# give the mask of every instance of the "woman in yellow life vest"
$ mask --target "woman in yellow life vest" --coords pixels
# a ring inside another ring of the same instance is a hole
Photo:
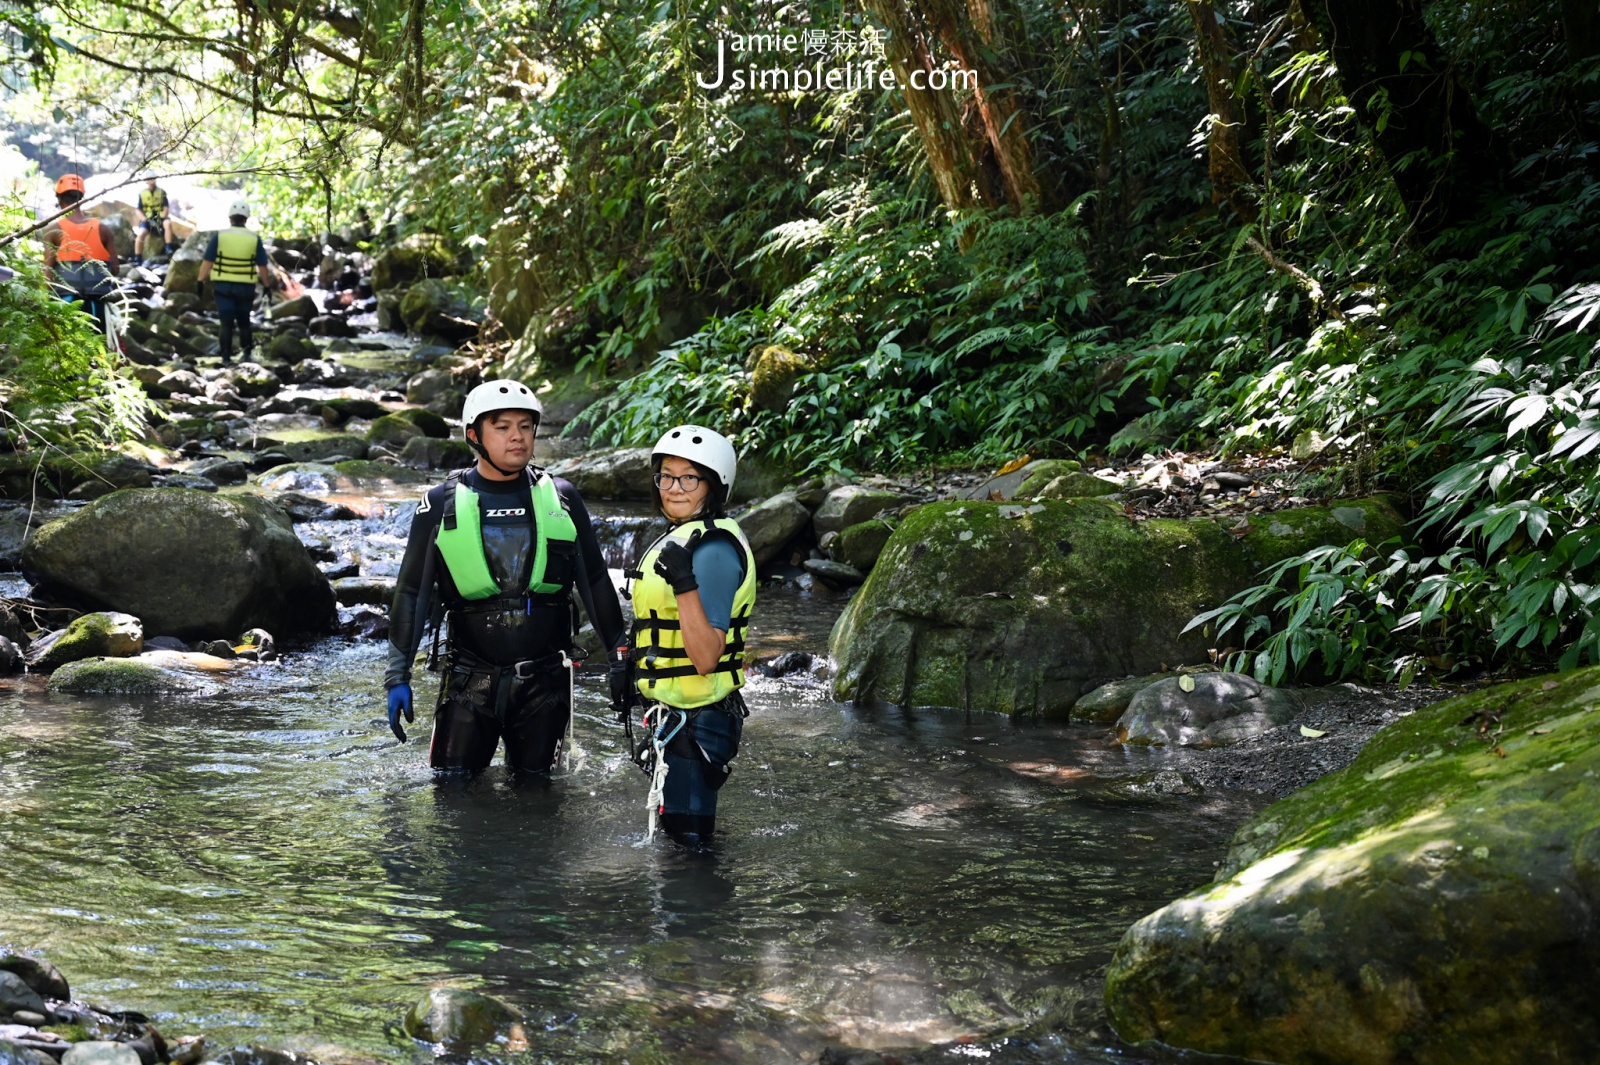
[[[652,742],[641,754],[652,775],[651,814],[670,837],[696,849],[709,844],[715,831],[718,792],[738,751],[746,709],[742,696],[744,640],[754,603],[757,579],[754,556],[740,528],[724,511],[737,469],[735,451],[726,437],[702,426],[686,425],[669,430],[655,446],[652,457],[655,504],[673,526],[644,553],[637,568],[629,571],[634,615],[630,655]]]

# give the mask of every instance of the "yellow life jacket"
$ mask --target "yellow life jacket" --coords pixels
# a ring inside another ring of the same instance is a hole
[[[149,219],[161,220],[166,218],[169,205],[168,196],[162,188],[152,189],[147,188],[139,192],[140,211]]]
[[[211,279],[218,282],[254,284],[258,276],[255,263],[260,238],[254,232],[242,227],[230,227],[217,233],[217,255]]]
[[[647,700],[688,710],[718,702],[744,685],[743,658],[745,632],[756,597],[756,565],[753,553],[739,525],[731,519],[698,519],[674,527],[646,551],[634,575],[631,596],[635,618],[630,649],[640,692]],[[676,596],[667,580],[655,572],[655,564],[663,548],[670,543],[686,544],[694,533],[715,530],[733,536],[744,556],[744,577],[736,592],[722,656],[710,674],[700,676],[684,648]]]

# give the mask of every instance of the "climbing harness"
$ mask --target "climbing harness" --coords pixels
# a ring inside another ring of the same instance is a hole
[[[656,703],[646,709],[642,718],[642,724],[649,738],[635,751],[634,759],[651,778],[647,799],[648,820],[645,842],[652,841],[656,833],[664,799],[664,788],[668,773],[668,767],[665,755],[667,747],[688,723],[688,715],[684,710]]]

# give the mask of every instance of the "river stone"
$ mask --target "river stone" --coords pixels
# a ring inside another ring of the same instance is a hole
[[[1026,484],[1018,491],[1018,498],[1057,499],[1087,498],[1110,495],[1121,490],[1119,484],[1082,472],[1071,472],[1051,479],[1036,489],[1029,488]]]
[[[203,478],[215,485],[222,486],[241,484],[249,479],[249,469],[242,461],[223,457],[216,457],[195,462],[186,472],[191,475]]]
[[[200,267],[204,254],[204,245],[194,246],[192,241],[186,241],[184,246],[174,253],[170,259],[164,283],[164,290],[169,296],[178,293],[194,294],[197,290]]]
[[[1225,746],[1250,738],[1291,720],[1299,708],[1294,696],[1239,673],[1210,672],[1163,679],[1139,692],[1116,723],[1120,740],[1126,743],[1169,746]],[[1192,691],[1183,690],[1185,679],[1194,685]]]
[[[105,497],[38,531],[24,552],[24,569],[54,588],[99,607],[132,613],[153,631],[189,638],[220,632],[232,633],[258,626],[286,636],[326,632],[336,621],[333,591],[295,534],[287,515],[254,496],[222,497],[188,489],[127,489]]]
[[[865,574],[853,567],[843,563],[829,559],[813,559],[804,560],[803,567],[810,573],[836,587],[854,587],[865,581]]]
[[[471,991],[445,987],[431,988],[406,1014],[402,1026],[410,1037],[428,1042],[461,1045],[479,1044],[491,1041],[504,1034],[517,1022],[517,1016],[510,1008],[490,997]]]
[[[312,295],[306,294],[295,298],[284,300],[272,305],[267,312],[268,319],[275,322],[290,319],[301,319],[308,320],[320,314],[320,309]]]
[[[741,513],[737,520],[749,543],[758,565],[772,560],[789,541],[804,530],[812,515],[793,492],[784,492],[773,496]]]
[[[1053,478],[1081,469],[1081,464],[1073,460],[1044,459],[1036,460],[1008,473],[998,475],[981,484],[960,492],[959,498],[972,501],[1006,500],[1017,499],[1020,487],[1038,477],[1036,485],[1041,488]]]
[[[0,1011],[13,1012],[20,1010],[29,1010],[42,1013],[48,1009],[42,997],[17,974],[7,970],[0,970]]]
[[[250,361],[244,361],[227,368],[219,375],[219,380],[226,380],[232,382],[235,391],[243,397],[256,398],[275,393],[280,389],[280,381],[276,374],[257,363]]]
[[[370,495],[397,486],[410,486],[430,483],[430,478],[425,474],[412,469],[364,460],[335,463],[292,463],[273,467],[258,475],[258,484],[267,492],[298,492],[314,496],[335,492],[363,495]]]
[[[549,469],[550,474],[568,479],[585,498],[651,500],[651,449],[647,448],[596,449],[583,455],[555,463]]]
[[[443,439],[453,437],[457,428],[437,413],[418,407],[411,407],[397,412],[397,416],[410,422],[430,437]]]
[[[141,1065],[140,1056],[134,1048],[126,1044],[101,1040],[89,1040],[75,1043],[65,1051],[61,1065]]]
[[[48,685],[49,691],[85,694],[159,695],[166,694],[214,694],[218,689],[211,676],[232,667],[230,662],[212,655],[198,652],[159,650],[124,659],[96,658],[69,663],[54,671]]]
[[[30,650],[30,665],[37,671],[48,672],[66,663],[92,657],[124,658],[139,654],[143,648],[143,629],[139,618],[120,612],[96,612],[82,615],[58,634],[52,633],[51,638],[41,639]]]
[[[429,436],[418,436],[407,440],[399,455],[399,461],[405,466],[417,469],[457,469],[475,464],[476,456],[467,443],[459,439],[442,439]]]
[[[910,497],[886,490],[866,488],[860,485],[846,485],[831,491],[812,518],[814,530],[819,537],[830,532],[838,532],[873,518],[880,511],[899,507],[911,501]]]
[[[1600,977],[1600,760],[1600,668],[1493,686],[1418,710],[1373,736],[1353,763],[1262,811],[1238,831],[1214,883],[1142,919],[1125,934],[1108,972],[1105,999],[1114,1027],[1130,1043],[1151,1039],[1204,1052],[1270,1061],[1384,1065],[1398,1061],[1484,1065],[1593,1061],[1600,1036],[1592,992]],[[1480,722],[1498,738],[1479,736]]]
[[[8,675],[20,672],[24,669],[26,661],[24,654],[17,644],[8,636],[0,635],[0,675]]]
[[[839,532],[827,546],[828,553],[836,561],[865,573],[871,570],[889,539],[894,529],[882,520],[872,520],[850,526]]]
[[[920,506],[901,521],[868,578],[834,626],[830,644],[838,669],[833,682],[837,699],[1066,715],[1090,678],[1157,672],[1174,665],[1207,663],[1208,642],[1200,630],[1181,631],[1190,619],[1257,581],[1258,568],[1323,543],[1348,543],[1351,531],[1321,508],[1256,516],[1238,539],[1211,518],[1133,522],[1109,501],[1088,499],[1017,504],[947,501]],[[1358,500],[1373,529],[1402,529],[1399,520],[1382,500]],[[1293,525],[1283,536],[1267,532],[1267,518]]]
[[[387,605],[393,600],[396,581],[393,577],[357,577],[345,577],[334,581],[333,585],[338,602],[344,605]]]
[[[367,442],[357,435],[313,429],[298,430],[264,431],[255,436],[254,445],[255,450],[279,452],[296,462],[311,462],[326,461],[338,456],[347,459],[365,459],[368,449]]]
[[[425,405],[457,389],[456,379],[449,371],[428,368],[413,376],[408,380],[405,388],[406,402],[414,404]]]
[[[1082,464],[1076,460],[1054,459],[1045,459],[1032,462],[1023,468],[1024,477],[1017,483],[1012,498],[1031,498],[1052,481],[1057,478],[1081,472]],[[1100,492],[1085,492],[1084,495],[1106,494]]]
[[[445,237],[429,233],[418,233],[386,248],[375,259],[372,274],[372,288],[377,293],[421,278],[450,276],[460,272],[462,262]]]
[[[43,1051],[32,1048],[4,1038],[0,1038],[0,1065],[56,1065],[56,1059]]]
[[[1152,685],[1167,678],[1167,674],[1152,674],[1110,681],[1095,688],[1078,699],[1071,709],[1070,715],[1073,720],[1082,720],[1097,724],[1111,724],[1121,717],[1135,696]]]
[[[370,443],[382,444],[400,447],[413,438],[421,438],[425,435],[422,429],[410,420],[395,414],[384,414],[373,421],[366,434],[366,440]]]

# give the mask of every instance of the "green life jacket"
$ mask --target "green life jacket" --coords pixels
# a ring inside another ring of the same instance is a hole
[[[453,491],[447,494],[435,543],[458,592],[466,599],[476,600],[516,594],[518,590],[499,588],[491,574],[483,548],[478,494],[456,473],[445,482],[454,484]],[[551,477],[541,470],[536,475],[530,469],[531,491],[531,514],[536,550],[526,592],[535,595],[559,595],[569,592],[574,582],[577,553],[577,530]]]
[[[257,234],[243,227],[231,227],[217,233],[217,256],[211,277],[212,281],[253,284],[258,280],[255,262],[259,240]]]

